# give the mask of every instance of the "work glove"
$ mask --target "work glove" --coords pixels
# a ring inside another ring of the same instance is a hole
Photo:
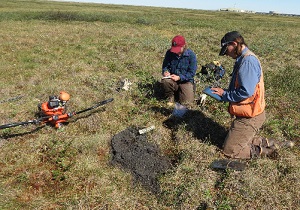
[[[205,94],[201,94],[200,97],[200,106],[204,106],[206,101],[207,95]]]

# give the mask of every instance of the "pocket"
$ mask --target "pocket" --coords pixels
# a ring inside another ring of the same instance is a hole
[[[231,103],[229,109],[230,114],[237,116],[244,117],[253,117],[254,115],[254,103],[242,105],[241,104]]]
[[[245,117],[252,117],[256,116],[260,114],[264,111],[264,105],[257,102],[257,101],[251,103],[245,104],[231,103],[229,106],[229,113],[236,116]]]

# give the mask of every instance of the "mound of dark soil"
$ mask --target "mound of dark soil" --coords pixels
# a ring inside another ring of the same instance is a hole
[[[126,130],[122,131],[114,136],[111,141],[112,155],[112,164],[120,166],[124,169],[131,172],[134,178],[134,182],[139,182],[144,187],[156,194],[160,192],[160,187],[157,177],[167,171],[171,166],[169,159],[161,155],[158,146],[147,141],[147,135],[141,135],[138,133],[138,129],[132,128],[127,128]]]

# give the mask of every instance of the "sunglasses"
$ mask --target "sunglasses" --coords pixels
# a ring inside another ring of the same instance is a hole
[[[229,45],[233,43],[233,41],[229,41],[231,42],[226,42],[221,44],[222,48],[225,46],[226,46],[224,53],[225,56],[226,53]]]

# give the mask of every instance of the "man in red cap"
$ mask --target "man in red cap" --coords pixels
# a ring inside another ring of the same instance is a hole
[[[164,91],[166,97],[167,97],[169,106],[174,106],[174,101],[178,99],[179,103],[186,105],[193,103],[194,99],[194,78],[197,68],[197,61],[196,54],[192,50],[188,48],[184,36],[177,35],[172,39],[171,48],[166,52],[162,67],[162,76],[163,74],[162,84]]]

